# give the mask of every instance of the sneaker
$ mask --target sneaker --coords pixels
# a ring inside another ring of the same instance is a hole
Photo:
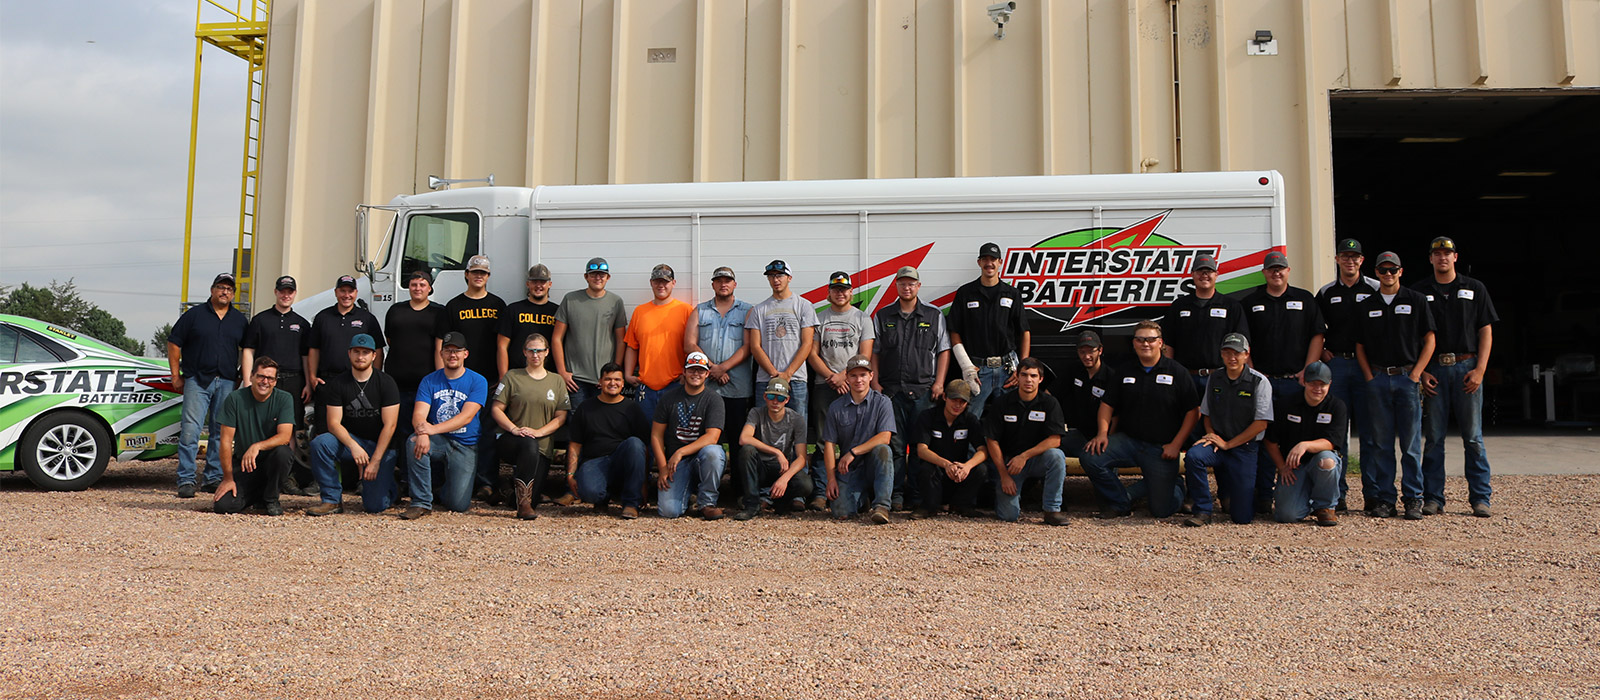
[[[1315,519],[1316,524],[1323,527],[1336,526],[1338,522],[1335,511],[1325,508],[1317,509],[1312,514]]]
[[[405,520],[416,520],[431,514],[431,509],[416,506],[412,506],[405,509],[398,517]]]
[[[267,516],[281,516],[285,513],[280,502],[275,501],[265,504],[264,511]]]
[[[1202,527],[1210,524],[1212,520],[1212,513],[1197,513],[1196,515],[1186,518],[1182,522],[1182,526],[1187,527]]]
[[[914,520],[919,519],[927,519],[932,518],[935,514],[934,512],[924,508],[918,508],[911,512],[910,518]]]
[[[1372,509],[1369,511],[1371,516],[1377,518],[1393,518],[1396,514],[1395,504],[1380,502],[1373,505]]]
[[[701,510],[701,517],[705,520],[709,521],[718,520],[724,517],[724,510],[716,506],[707,506]]]
[[[1346,512],[1349,510],[1346,499],[1342,496],[1338,501],[1334,511],[1339,512]]]
[[[623,507],[620,515],[621,519],[628,520],[638,519],[639,515],[638,508],[633,506],[627,506]]]
[[[1120,518],[1131,517],[1132,510],[1122,510],[1110,509],[1098,511],[1095,515],[1095,518],[1105,520]]]
[[[753,519],[758,513],[758,508],[745,508],[731,515],[731,519],[735,521],[747,521]]]
[[[1430,500],[1424,503],[1422,507],[1422,515],[1427,516],[1436,515],[1442,513],[1444,507],[1442,503]]]
[[[1067,516],[1062,512],[1046,512],[1044,515],[1044,524],[1052,526],[1065,526],[1069,524]]]
[[[906,510],[903,496],[899,495],[894,495],[891,500],[890,509],[893,511],[902,511]]]
[[[342,503],[321,503],[305,510],[306,515],[311,516],[323,516],[333,514],[343,513]]]
[[[1472,515],[1476,517],[1485,518],[1491,517],[1490,503],[1481,501],[1472,505]]]
[[[1423,518],[1422,507],[1420,500],[1414,499],[1406,499],[1404,502],[1404,514],[1403,516],[1405,520],[1420,520]]]
[[[810,510],[817,511],[828,511],[828,503],[826,498],[822,496],[816,496],[806,505]]]
[[[215,493],[220,485],[220,482],[208,482],[201,486],[199,490],[209,493]]]
[[[196,497],[196,487],[194,483],[190,482],[186,482],[178,485],[177,490],[177,497],[181,499],[190,499]]]
[[[492,504],[498,504],[499,498],[495,490],[489,486],[480,486],[474,491],[473,499]]]
[[[875,524],[886,524],[890,522],[890,509],[882,506],[879,506],[872,509],[870,516],[871,521]]]
[[[976,506],[962,506],[956,512],[961,516],[967,518],[980,518],[981,514]]]

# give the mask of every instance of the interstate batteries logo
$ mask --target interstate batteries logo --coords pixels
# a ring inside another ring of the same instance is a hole
[[[1125,322],[1133,323],[1153,315],[1143,307],[1165,307],[1181,295],[1192,291],[1191,268],[1200,254],[1218,255],[1219,245],[1186,245],[1155,232],[1170,210],[1123,228],[1090,228],[1058,234],[1025,248],[1007,248],[1000,276],[1018,289],[1025,306],[1043,317],[1060,322],[1063,328],[1098,320],[1103,325],[1119,325],[1112,316],[1132,310]]]

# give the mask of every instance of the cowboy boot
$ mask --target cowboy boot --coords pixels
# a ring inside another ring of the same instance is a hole
[[[513,479],[514,486],[516,509],[516,517],[525,520],[531,520],[537,517],[533,501],[535,496],[533,483],[519,479]]]

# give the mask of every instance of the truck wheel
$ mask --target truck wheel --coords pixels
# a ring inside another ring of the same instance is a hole
[[[112,442],[107,430],[91,417],[71,412],[61,412],[45,416],[27,430],[18,444],[17,459],[30,480],[40,489],[56,491],[75,491],[87,488],[99,479],[109,464],[112,451]]]

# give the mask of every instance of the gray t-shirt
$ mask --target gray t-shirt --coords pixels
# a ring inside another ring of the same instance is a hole
[[[556,321],[568,325],[562,345],[567,369],[578,380],[593,384],[598,382],[600,367],[614,360],[616,345],[615,329],[626,329],[628,319],[626,309],[620,297],[610,292],[599,298],[591,298],[584,289],[565,294],[556,312]]]
[[[800,347],[802,328],[815,328],[818,323],[817,315],[810,303],[797,294],[793,294],[788,298],[782,301],[770,297],[756,306],[747,314],[745,329],[756,329],[760,332],[761,346],[775,367],[781,370],[791,363]],[[797,382],[806,381],[807,371],[806,364],[802,363],[790,380]],[[756,382],[765,382],[772,376],[757,364]]]
[[[663,442],[665,451],[669,456],[678,449],[701,438],[708,429],[721,429],[725,424],[725,409],[722,397],[707,387],[696,395],[689,395],[681,384],[676,384],[662,394],[656,407],[652,421],[666,426]]]
[[[793,448],[799,446],[802,450],[806,444],[807,421],[801,417],[791,408],[785,408],[783,418],[778,421],[771,420],[765,406],[750,409],[745,423],[754,427],[754,438],[783,452],[790,460],[798,458],[800,451]]]
[[[854,306],[847,307],[844,312],[835,312],[831,306],[816,312],[818,326],[815,336],[820,358],[834,372],[840,371],[848,359],[857,354],[862,341],[875,339],[875,324],[869,315]]]

